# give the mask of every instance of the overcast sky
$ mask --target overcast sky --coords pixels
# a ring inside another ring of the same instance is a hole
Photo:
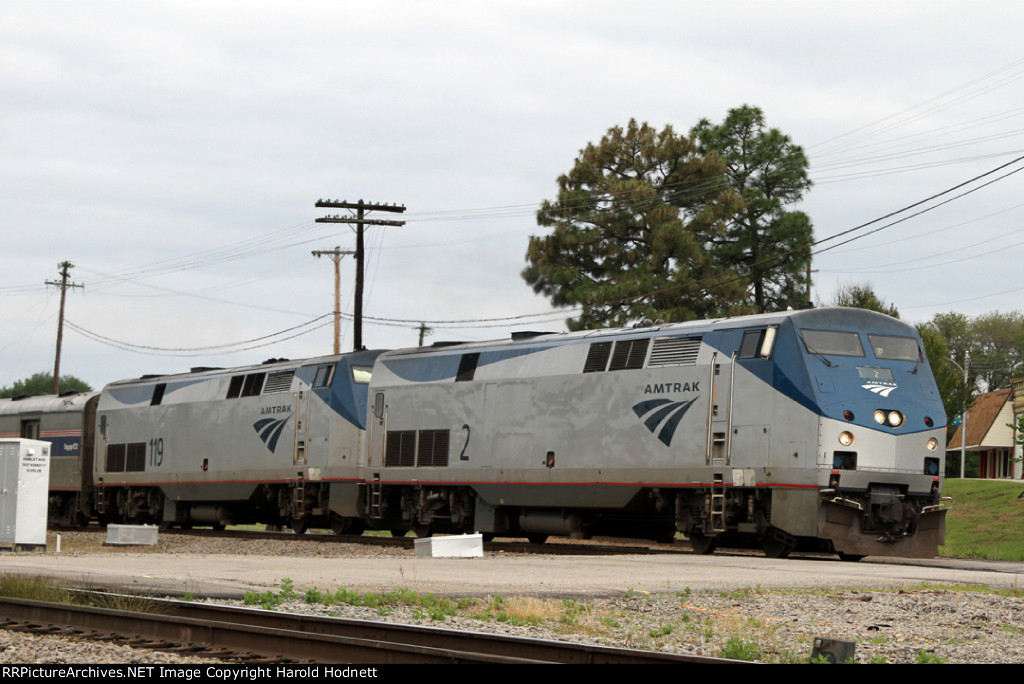
[[[686,132],[703,117],[720,122],[730,108],[750,103],[808,152],[814,186],[799,207],[811,216],[818,240],[882,217],[1024,155],[1024,52],[1020,47],[1024,2],[734,2],[530,2],[102,1],[3,0],[0,4],[0,228],[4,237],[0,275],[0,386],[53,366],[59,300],[57,263],[70,260],[72,281],[86,287],[68,292],[62,370],[99,387],[113,380],[204,365],[226,366],[331,353],[330,319],[309,322],[333,311],[333,266],[310,251],[355,245],[350,227],[313,221],[334,211],[314,208],[318,198],[402,204],[405,215],[374,213],[371,218],[406,220],[406,226],[368,229],[366,315],[363,342],[373,349],[416,345],[418,320],[434,328],[427,341],[499,338],[516,329],[561,330],[564,314],[538,316],[492,326],[446,322],[551,313],[520,277],[538,203],[556,195],[556,177],[570,169],[580,149],[631,118]],[[949,310],[972,314],[1024,309],[1024,279],[1020,274],[1024,173],[999,178],[1019,163],[984,178],[994,184],[815,258],[815,299],[829,300],[840,282],[870,283],[912,323]],[[352,312],[354,265],[350,257],[342,261],[343,311]],[[351,323],[344,324],[343,350],[352,345]]]

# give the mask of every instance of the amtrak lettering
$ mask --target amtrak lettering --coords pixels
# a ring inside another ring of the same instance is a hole
[[[262,407],[260,411],[261,415],[273,414],[286,413],[290,413],[292,410],[291,406],[284,405],[282,406],[276,406]]]
[[[673,392],[693,391],[700,392],[699,382],[685,383],[673,382],[675,383],[653,384],[649,384],[645,386],[644,394],[650,394],[654,393],[659,394]]]

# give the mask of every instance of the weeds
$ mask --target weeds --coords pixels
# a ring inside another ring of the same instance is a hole
[[[2,574],[0,578],[0,596],[49,602],[92,606],[117,610],[140,612],[159,612],[158,604],[150,597],[129,593],[101,593],[82,591],[70,588],[62,582],[45,578],[8,574]]]
[[[783,622],[760,617],[757,611],[743,608],[771,592],[758,586],[729,592],[695,592],[689,588],[664,597],[632,589],[604,602],[586,603],[568,598],[554,599],[496,594],[483,599],[469,598],[454,599],[419,593],[407,588],[383,592],[360,592],[342,587],[331,592],[312,587],[300,593],[289,579],[282,580],[280,590],[246,594],[246,604],[273,608],[285,600],[298,598],[313,606],[355,605],[382,616],[393,615],[412,620],[443,622],[454,616],[522,627],[540,626],[574,640],[589,636],[627,647],[675,650],[680,648],[737,660],[782,663],[807,663],[807,649],[800,648],[803,637],[788,631]],[[977,591],[990,592],[989,588],[921,585],[916,589],[895,590],[905,592]],[[947,660],[922,648],[915,658],[917,663],[943,663]],[[667,620],[651,621],[653,607],[670,609],[673,605],[677,608]],[[890,635],[874,634],[861,642],[877,647],[892,641]],[[885,590],[844,589],[838,594],[883,594]],[[1016,634],[1024,628],[1011,624],[998,627],[1003,633]],[[868,663],[887,663],[886,656],[874,655]],[[837,589],[820,592],[831,597]],[[783,591],[779,593],[820,593]],[[707,608],[709,597],[714,608]]]
[[[0,576],[0,596],[61,603],[74,603],[74,593],[65,585],[58,581],[35,577],[5,574]]]
[[[733,660],[752,661],[757,661],[762,657],[759,649],[756,644],[736,637],[732,637],[727,641],[726,645],[719,653],[719,657]]]
[[[938,656],[923,649],[921,649],[918,654],[915,660],[915,664],[945,664],[947,659]]]

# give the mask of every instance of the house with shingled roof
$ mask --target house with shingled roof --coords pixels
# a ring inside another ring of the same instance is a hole
[[[963,424],[959,425],[947,444],[947,460],[959,460],[962,443],[965,452],[976,452],[979,456],[979,478],[990,479],[1018,479],[1022,476],[1020,464],[1015,455],[1014,429],[1010,425],[1015,422],[1013,388],[1005,388],[977,396],[966,417],[966,435]]]

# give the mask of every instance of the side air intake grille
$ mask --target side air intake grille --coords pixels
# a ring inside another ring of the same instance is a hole
[[[461,358],[460,363],[455,380],[458,382],[473,381],[480,355],[479,353],[464,354]]]
[[[607,369],[608,360],[611,354],[612,342],[591,343],[583,371],[584,373],[599,372],[603,372]]]
[[[267,376],[266,382],[263,388],[263,394],[282,393],[290,390],[294,370],[288,370],[269,373]]]
[[[643,368],[650,342],[650,338],[616,342],[613,352],[609,369],[611,371]]]
[[[648,365],[650,367],[658,367],[680,365],[696,365],[698,353],[701,345],[701,338],[697,337],[689,338],[658,338],[654,340],[653,348]]]
[[[385,456],[385,467],[411,467],[415,466],[416,431],[410,430],[408,431],[389,431],[386,436],[387,442]]]

